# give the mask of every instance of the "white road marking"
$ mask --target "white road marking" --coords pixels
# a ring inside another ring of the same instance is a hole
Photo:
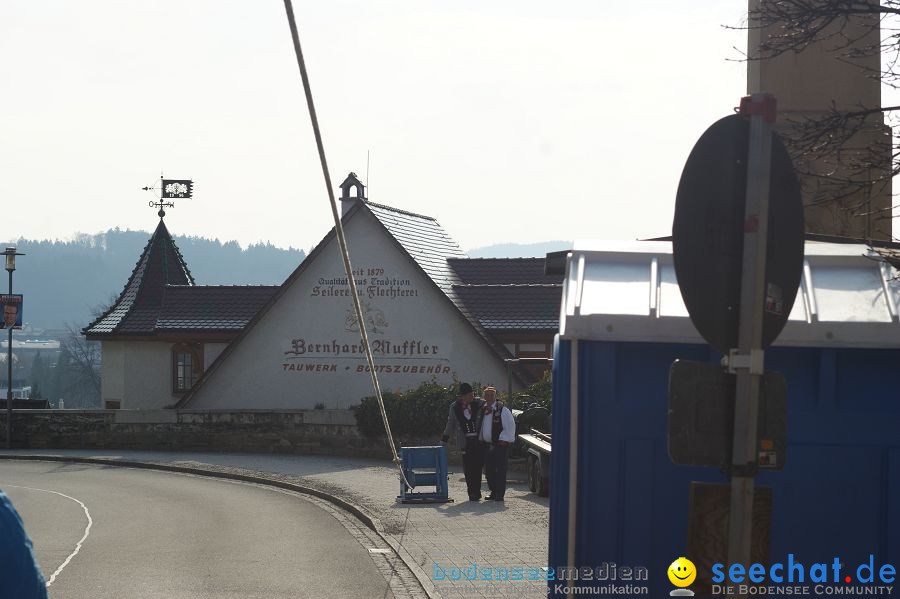
[[[15,485],[8,485],[8,487],[12,487],[55,494],[73,501],[79,504],[83,510],[87,519],[87,524],[83,536],[77,543],[73,552],[67,557],[46,582],[48,589],[62,571],[79,552],[83,543],[89,535],[93,522],[88,509],[84,503],[75,498],[56,491]]]

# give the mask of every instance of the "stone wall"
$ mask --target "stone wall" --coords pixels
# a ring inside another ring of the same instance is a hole
[[[13,412],[13,447],[39,449],[121,449],[316,454],[387,458],[391,454],[384,439],[363,437],[358,431],[353,413],[349,410],[290,410],[276,411],[254,410],[210,411],[184,410],[22,410]],[[0,415],[0,438],[6,441],[6,414],[4,410]],[[437,439],[419,440],[402,440],[405,445],[432,445]]]

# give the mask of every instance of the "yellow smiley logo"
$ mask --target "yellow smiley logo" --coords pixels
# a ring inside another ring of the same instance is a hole
[[[671,583],[678,587],[686,587],[692,584],[696,577],[696,569],[693,563],[685,557],[680,557],[670,565],[668,572],[668,576]]]

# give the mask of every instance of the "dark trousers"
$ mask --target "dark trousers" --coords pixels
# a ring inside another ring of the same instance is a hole
[[[508,445],[484,444],[486,448],[485,459],[485,471],[488,484],[492,497],[501,499],[504,498],[506,487],[507,463]]]
[[[469,499],[473,500],[481,497],[481,488],[482,472],[484,465],[484,451],[481,445],[474,436],[466,439],[466,447],[462,455],[464,471],[467,487]]]

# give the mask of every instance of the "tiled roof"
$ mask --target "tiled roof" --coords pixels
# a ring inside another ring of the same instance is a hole
[[[454,240],[448,235],[434,218],[385,206],[367,201],[365,205],[372,212],[404,249],[420,266],[433,281],[446,293],[452,293],[452,285],[458,281],[454,272],[447,263],[449,258],[467,258],[465,254]]]
[[[265,305],[278,289],[278,286],[167,286],[162,307],[156,323],[156,331],[191,331],[195,330],[218,331],[241,331],[257,312]]]
[[[542,258],[451,258],[448,262],[456,273],[461,283],[471,285],[545,284],[562,284],[563,275],[546,275],[544,270],[546,259]]]
[[[485,330],[502,330],[521,329],[550,331],[559,329],[559,319],[562,291],[562,286],[558,284],[540,284],[536,285],[455,285],[454,289],[456,294]]]
[[[434,218],[364,201],[364,205],[373,213],[402,247],[446,295],[479,334],[494,350],[500,358],[512,357],[506,349],[489,331],[516,329],[547,331],[557,330],[562,288],[562,277],[544,275],[544,260],[539,258],[519,259],[469,259]]]
[[[145,335],[153,333],[161,306],[166,285],[194,285],[194,280],[182,256],[161,219],[156,229],[147,244],[122,292],[112,306],[84,330],[85,334],[92,336],[135,335]]]
[[[507,349],[489,334],[456,293],[455,289],[460,282],[459,277],[450,265],[450,260],[456,258],[468,258],[458,245],[443,229],[433,217],[413,213],[370,202],[364,200],[363,204],[372,212],[404,250],[422,269],[448,298],[461,314],[501,359],[511,357]]]

